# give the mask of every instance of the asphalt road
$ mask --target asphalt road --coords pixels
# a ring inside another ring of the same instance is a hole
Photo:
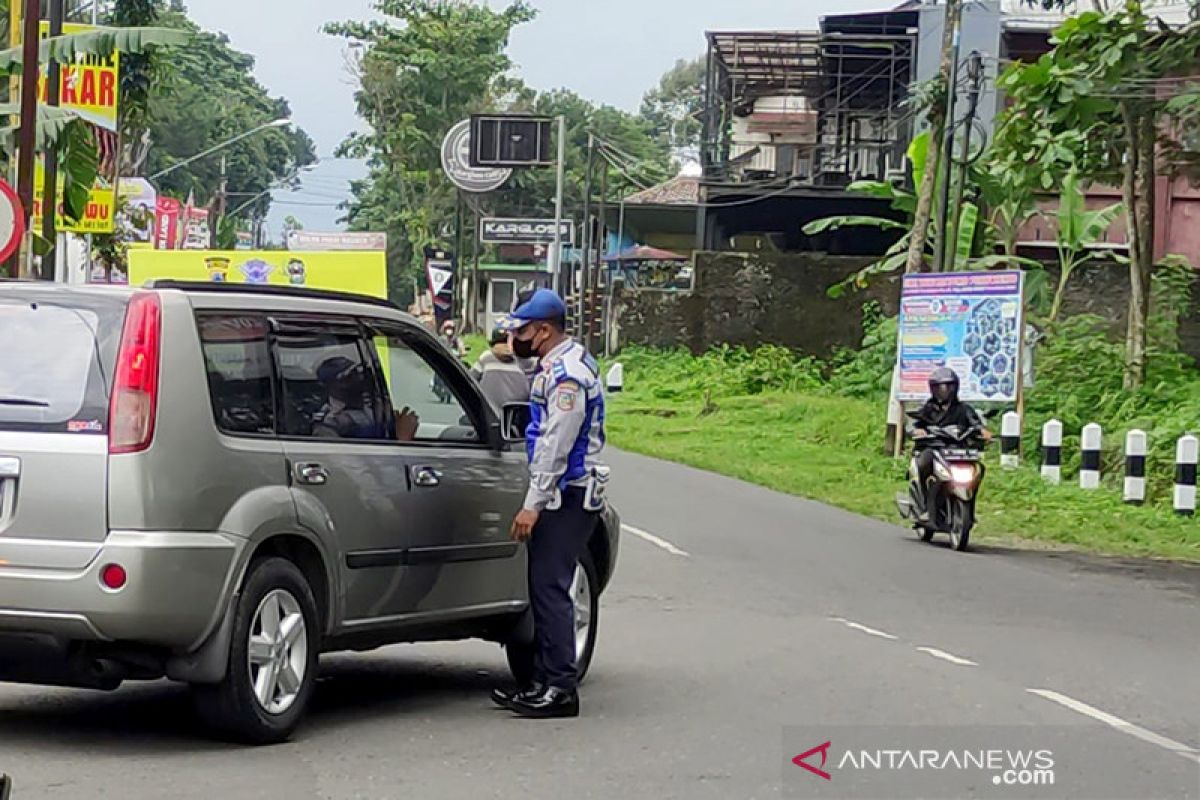
[[[210,742],[195,733],[184,691],[167,683],[134,686],[110,694],[0,686],[0,769],[14,775],[14,798],[533,798],[613,798],[934,797],[1200,797],[1200,573],[1198,569],[997,550],[959,554],[883,524],[689,469],[614,453],[614,497],[628,526],[616,578],[603,604],[600,648],[583,695],[584,717],[569,722],[527,722],[490,707],[484,692],[506,675],[499,649],[482,643],[387,648],[372,654],[327,657],[310,721],[293,743],[248,750]],[[955,773],[892,774],[836,772],[829,782],[789,761],[825,740],[836,750],[881,742],[916,747],[1051,748],[1055,754],[1055,787],[1034,791],[1000,787]]]

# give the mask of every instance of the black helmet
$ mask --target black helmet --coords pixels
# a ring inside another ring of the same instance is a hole
[[[948,367],[939,367],[930,375],[928,383],[931,395],[935,401],[941,404],[949,403],[957,400],[960,382],[956,373]]]

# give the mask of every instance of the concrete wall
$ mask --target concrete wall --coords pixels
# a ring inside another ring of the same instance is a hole
[[[703,253],[696,253],[694,292],[648,290],[623,292],[616,313],[618,346],[633,343],[659,347],[682,346],[698,353],[720,344],[753,346],[763,343],[780,344],[811,355],[826,357],[838,347],[856,347],[862,340],[862,306],[869,300],[876,300],[889,315],[898,310],[899,276],[876,279],[868,289],[834,300],[827,296],[826,289],[872,262],[869,258],[831,256],[815,253]],[[1123,335],[1128,280],[1125,267],[1109,263],[1083,266],[1073,275],[1064,306],[1064,315],[1091,313],[1108,320],[1114,336]],[[1190,315],[1183,325],[1184,350],[1200,359],[1200,288],[1198,284]],[[1049,275],[1052,289],[1058,277]]]
[[[662,291],[625,291],[618,314],[619,342],[665,347],[683,346],[697,353],[721,343],[752,346],[762,343],[777,343],[814,355],[827,356],[838,346],[857,346],[862,338],[861,316],[864,301],[877,299],[889,313],[895,313],[898,296],[898,278],[882,278],[869,289],[838,301],[827,297],[826,289],[872,262],[871,258],[830,256],[818,253],[785,254],[765,252],[752,254],[707,252],[695,254],[695,290],[690,293]]]

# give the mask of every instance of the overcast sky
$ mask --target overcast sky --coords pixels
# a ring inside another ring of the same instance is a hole
[[[536,89],[569,88],[592,100],[636,111],[642,96],[677,59],[694,57],[704,52],[704,31],[711,29],[813,29],[822,15],[886,8],[896,5],[898,0],[533,0],[539,18],[515,32],[510,50],[519,74]],[[322,162],[299,193],[278,196],[272,212],[272,234],[277,234],[282,218],[291,213],[312,229],[331,229],[339,213],[329,205],[346,196],[348,180],[362,174],[362,165],[332,159],[332,152],[343,137],[357,126],[350,79],[343,69],[343,42],[320,33],[323,23],[336,19],[367,19],[374,16],[372,0],[190,0],[188,13],[204,28],[226,32],[235,47],[257,58],[256,76],[273,93],[289,99],[296,121],[315,139]],[[494,8],[503,4],[498,0],[489,0]]]

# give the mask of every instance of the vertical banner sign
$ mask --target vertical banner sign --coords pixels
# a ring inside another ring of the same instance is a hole
[[[113,186],[117,159],[115,149],[119,104],[119,52],[115,51],[102,56],[77,54],[72,62],[60,66],[59,105],[95,126],[101,157],[101,171],[90,193],[83,217],[70,224],[62,218],[60,205],[56,219],[56,230],[78,233],[111,233],[115,228],[116,198]],[[36,229],[41,230],[45,189],[44,167],[40,158],[35,167],[33,223]],[[98,30],[94,25],[63,24],[63,34],[79,34]],[[49,97],[47,74],[43,67],[39,82],[40,103],[46,103]],[[49,37],[49,23],[43,19],[40,26],[40,38]],[[61,204],[63,179],[60,172],[58,194]]]
[[[928,396],[928,377],[938,367],[949,367],[958,374],[961,384],[960,396],[967,401],[1013,402],[1018,398],[1021,340],[1024,330],[1022,292],[1024,275],[1019,270],[972,273],[911,274],[903,277],[898,354],[900,373],[898,399],[904,401],[925,400]]]
[[[453,308],[453,297],[455,281],[455,258],[442,251],[427,249],[425,253],[426,270],[430,293],[433,302],[435,319],[438,327],[449,318]]]
[[[180,217],[182,208],[179,200],[169,197],[159,197],[156,202],[154,248],[160,250],[175,250],[178,241]]]

